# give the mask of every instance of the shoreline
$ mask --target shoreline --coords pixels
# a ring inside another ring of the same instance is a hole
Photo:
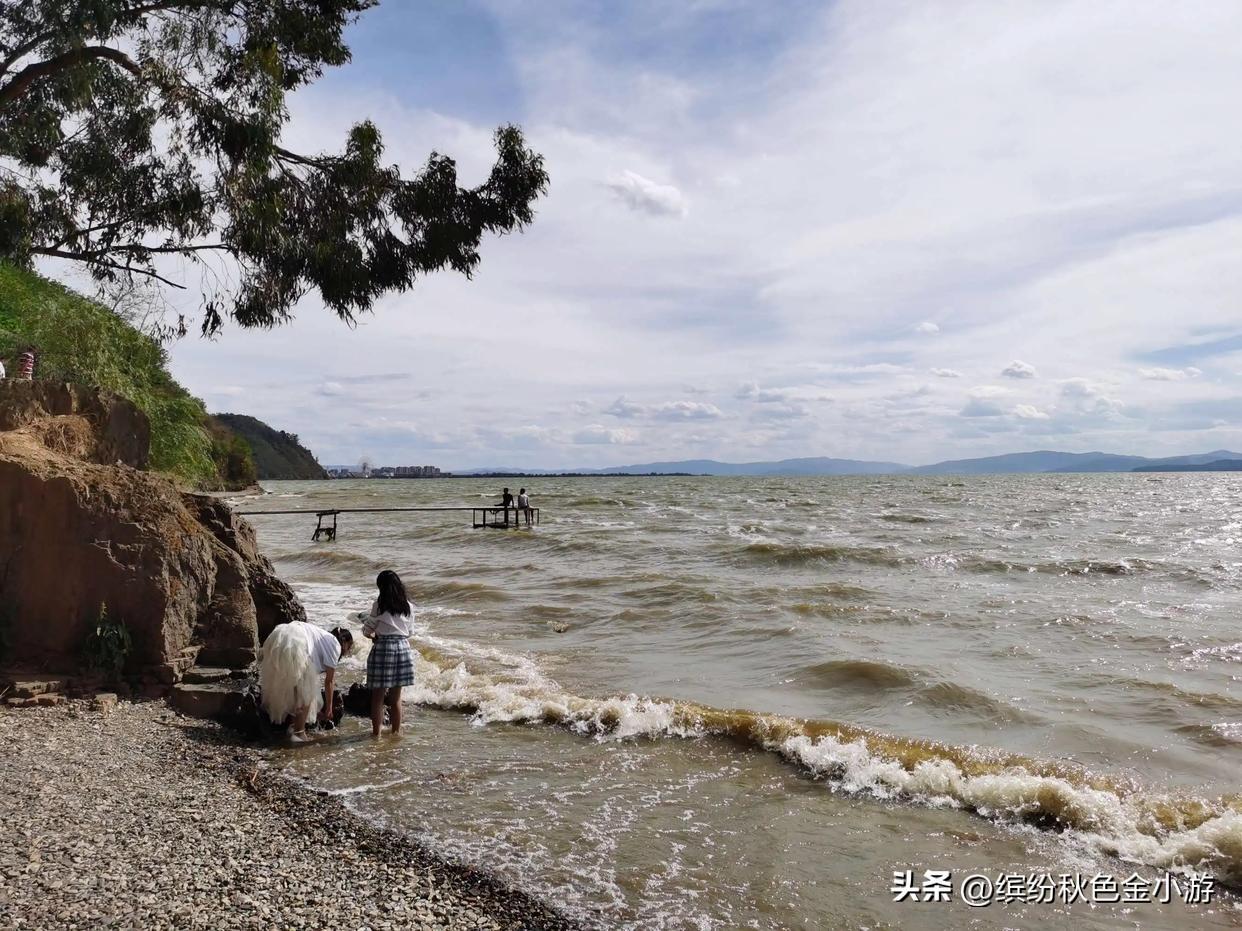
[[[223,725],[182,715],[162,701],[123,702],[102,708],[87,700],[50,707],[0,710],[0,779],[6,787],[3,814],[13,840],[0,854],[0,927],[15,929],[94,928],[264,928],[475,929],[575,931],[584,927],[543,901],[509,886],[488,871],[447,860],[400,832],[371,824],[348,810],[341,799],[270,770],[258,745],[245,743]]]

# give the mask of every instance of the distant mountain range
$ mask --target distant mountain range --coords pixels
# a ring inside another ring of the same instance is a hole
[[[1239,458],[1239,454],[1223,450],[1200,454],[1161,458],[1113,454],[1099,452],[1075,453],[1042,450],[1030,452],[961,460],[950,460],[905,470],[912,474],[956,474],[1126,472],[1148,467],[1155,472],[1164,467],[1199,465],[1218,460]]]
[[[681,472],[698,475],[747,476],[781,475],[794,476],[864,474],[883,474],[906,471],[908,467],[897,463],[820,457],[763,462],[728,463],[711,460],[691,460],[650,463],[593,470],[588,470],[596,474]]]
[[[493,467],[457,471],[457,475],[484,474],[520,474],[533,475],[567,473],[590,475],[629,474],[667,474],[674,473],[721,476],[793,476],[891,474],[939,475],[960,474],[1053,473],[1153,471],[1242,471],[1242,454],[1224,450],[1182,456],[1158,458],[1097,452],[1075,453],[1047,450],[968,459],[948,460],[918,467],[889,462],[817,457],[743,463],[730,463],[713,460],[686,460],[643,463],[599,469],[526,469]]]

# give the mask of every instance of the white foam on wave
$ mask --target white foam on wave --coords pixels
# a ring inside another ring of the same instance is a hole
[[[508,723],[559,723],[580,734],[610,739],[660,735],[701,736],[700,732],[676,725],[676,704],[633,695],[600,699],[586,698],[568,693],[542,672],[531,658],[446,638],[425,635],[418,640],[449,658],[450,665],[442,666],[416,654],[416,683],[402,694],[407,702],[443,708],[471,710],[473,724]]]
[[[829,782],[835,788],[852,793],[866,793],[882,798],[903,798],[935,806],[965,808],[998,820],[1023,819],[1041,815],[1055,817],[1068,826],[1066,833],[1099,852],[1122,860],[1177,871],[1209,871],[1235,885],[1242,881],[1242,813],[1226,810],[1190,829],[1159,832],[1153,828],[1151,800],[1137,795],[1125,798],[1114,792],[1078,785],[1059,777],[1038,775],[1016,768],[1002,773],[968,775],[948,759],[921,762],[908,770],[895,761],[873,755],[863,741],[841,741],[829,736],[814,739],[801,735],[788,738],[770,748]]]
[[[835,791],[968,810],[999,821],[1055,819],[1068,841],[1122,860],[1175,871],[1203,870],[1234,886],[1242,885],[1242,812],[1202,802],[1215,811],[1186,828],[1164,828],[1152,814],[1162,803],[1175,810],[1179,801],[1136,793],[1127,795],[1013,767],[1001,773],[969,774],[950,758],[925,760],[908,769],[900,762],[875,751],[864,741],[793,733],[799,722],[776,716],[757,715],[758,730],[778,736],[758,739],[759,745],[820,778]],[[699,714],[681,703],[632,694],[600,698],[574,695],[544,673],[532,657],[475,643],[431,634],[422,618],[414,635],[416,683],[402,695],[407,703],[471,712],[473,723],[555,724],[598,740],[672,737],[694,739],[726,732],[722,727],[704,724]],[[361,628],[355,613],[365,599],[358,589],[343,586],[306,584],[298,586],[313,621],[329,627],[340,623],[356,632]],[[365,647],[343,662],[349,668],[365,667]],[[1209,651],[1230,656],[1238,644]],[[1223,736],[1233,737],[1237,725],[1223,724]],[[350,794],[383,786],[349,789]],[[435,614],[435,609],[424,609],[416,614]]]
[[[1189,819],[1195,826],[1169,829],[1158,821],[1155,812],[1163,807],[1173,811],[1186,801],[1137,793],[1129,795],[1015,767],[996,773],[970,774],[948,757],[921,761],[911,768],[874,750],[864,739],[850,740],[794,733],[799,722],[780,717],[757,715],[751,733],[758,745],[821,778],[835,791],[968,810],[998,821],[1053,821],[1070,838],[1099,853],[1136,863],[1176,871],[1204,870],[1235,886],[1242,884],[1242,813],[1203,801],[1205,817]],[[598,740],[671,737],[698,738],[729,732],[729,727],[707,723],[691,706],[637,695],[591,698],[567,693],[529,658],[445,638],[425,637],[420,641],[433,649],[432,657],[416,656],[416,684],[404,693],[409,702],[440,708],[470,711],[476,725],[495,723],[555,724]]]
[[[395,787],[409,782],[411,777],[407,776],[382,783],[366,784],[336,789],[326,790],[326,794],[330,796],[343,797],[358,795],[374,791],[379,791]]]
[[[1242,641],[1233,644],[1195,649],[1185,662],[1196,661],[1213,660],[1231,663],[1242,663]]]
[[[1211,729],[1220,736],[1226,739],[1237,742],[1242,743],[1242,721],[1238,722],[1222,722],[1211,725]]]

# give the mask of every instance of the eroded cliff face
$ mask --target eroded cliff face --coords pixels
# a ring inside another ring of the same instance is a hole
[[[134,643],[125,672],[171,685],[193,662],[239,668],[253,663],[261,639],[278,623],[306,616],[290,589],[276,577],[270,563],[258,553],[253,529],[219,500],[180,492],[171,481],[145,470],[150,431],[144,414],[122,399],[64,384],[0,381],[0,623],[5,624],[8,643],[6,665],[69,672],[80,668],[85,637],[105,602],[110,617],[124,619]]]

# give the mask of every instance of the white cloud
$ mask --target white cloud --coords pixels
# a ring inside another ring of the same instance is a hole
[[[1020,419],[1027,420],[1046,420],[1050,419],[1050,415],[1032,405],[1026,404],[1019,404],[1013,409],[1012,413]]]
[[[769,403],[804,402],[832,402],[834,398],[833,392],[824,386],[816,385],[798,385],[779,387],[761,388],[755,381],[742,384],[733,396],[740,400],[747,400],[762,404]]]
[[[685,218],[689,213],[689,204],[680,190],[672,185],[663,185],[653,181],[633,171],[626,170],[604,182],[615,196],[632,209],[653,215]]]
[[[710,403],[687,401],[666,402],[651,407],[651,414],[658,419],[669,420],[700,420],[715,419],[721,417],[722,413],[716,405]]]
[[[977,399],[990,399],[1002,397],[1011,394],[1011,390],[1002,386],[990,385],[982,385],[971,388],[968,393],[969,397]]]
[[[1020,360],[1014,360],[1000,372],[1002,376],[1015,379],[1027,379],[1037,377],[1037,372],[1034,366]]]
[[[752,381],[744,383],[738,387],[733,396],[740,400],[764,400],[768,398],[763,390],[759,386],[757,382]],[[774,397],[773,400],[780,400]]]
[[[959,412],[959,416],[968,418],[999,417],[1007,413],[999,400],[1010,393],[1007,389],[997,386],[984,385],[972,388],[968,393],[967,402]]]
[[[631,418],[640,416],[645,412],[645,408],[641,405],[627,401],[625,397],[623,396],[618,398],[608,407],[604,409],[603,413],[622,418]]]
[[[1062,381],[1060,393],[1064,398],[1078,399],[1096,397],[1099,393],[1100,389],[1086,378],[1076,377]]]
[[[1078,414],[1099,417],[1110,417],[1124,413],[1125,404],[1121,400],[1106,395],[1106,389],[1081,376],[1062,381],[1060,392],[1061,397],[1068,402],[1072,410]]]
[[[1157,367],[1153,368],[1143,368],[1139,370],[1140,377],[1147,380],[1160,381],[1183,381],[1199,377],[1203,373],[1198,368],[1192,367],[1177,369]]]
[[[623,396],[604,409],[603,413],[623,419],[641,418],[667,421],[690,420],[707,420],[721,418],[722,411],[713,403],[686,400],[668,401],[651,404],[641,404],[629,401]]]
[[[784,421],[805,418],[811,416],[811,410],[804,405],[793,403],[778,403],[774,404],[767,404],[755,409],[752,415],[755,419],[773,421]]]
[[[599,424],[591,424],[573,433],[572,439],[575,444],[588,445],[600,444],[613,445],[634,444],[638,439],[638,434],[632,430],[621,428],[609,428]]]
[[[344,67],[293,98],[289,144],[313,152],[340,140],[363,106],[384,132],[388,158],[414,172],[432,147],[456,157],[466,185],[486,178],[493,125],[518,116],[553,177],[528,232],[484,241],[474,280],[440,273],[385,301],[354,330],[343,327],[309,297],[293,325],[271,333],[228,332],[215,344],[186,339],[172,348],[173,369],[191,390],[215,399],[215,384],[245,389],[227,404],[299,434],[328,461],[353,462],[362,449],[392,461],[527,465],[616,463],[613,444],[576,445],[574,435],[600,425],[642,428],[626,458],[840,455],[916,462],[1012,450],[1001,430],[1047,430],[1049,447],[1169,454],[1205,447],[1203,435],[1159,425],[1170,386],[1135,364],[1167,366],[1186,401],[1242,394],[1236,360],[1189,374],[1202,356],[1178,351],[1237,333],[1237,294],[1242,292],[1242,123],[1233,118],[1242,77],[1242,6],[1208,0],[1190,17],[1167,5],[1040,3],[895,4],[882,16],[865,0],[795,6],[765,25],[765,41],[728,56],[634,55],[635,38],[656,27],[668,49],[701,48],[703,8],[740,36],[759,8],[738,3],[649,6],[610,21],[606,35],[576,7],[489,3],[479,10],[478,28],[504,35],[505,101],[473,86],[429,109],[415,73]],[[965,394],[960,389],[1017,350],[1048,376],[1091,372],[1091,392],[1004,377],[1012,395]],[[408,371],[408,386],[356,385],[336,373],[369,371]],[[355,424],[378,413],[419,424],[419,432],[368,432]],[[370,34],[392,36],[400,3],[366,13]],[[715,413],[660,411],[674,397],[710,404]],[[1242,427],[1213,432],[1210,446],[1242,446]],[[508,435],[490,427],[535,421],[545,433]],[[199,305],[196,276],[187,276],[189,311]],[[731,396],[738,382],[755,383],[750,397]],[[1022,418],[1023,404],[1050,417]]]
[[[970,398],[959,412],[959,416],[968,418],[995,417],[1002,416],[1005,412],[1004,408],[994,401],[984,399]]]

